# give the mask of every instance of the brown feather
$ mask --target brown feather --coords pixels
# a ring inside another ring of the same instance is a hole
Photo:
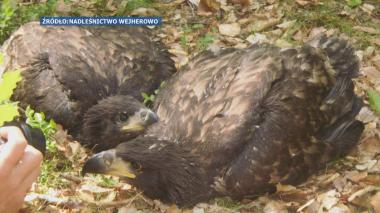
[[[175,71],[174,63],[163,44],[152,41],[148,29],[137,27],[130,28],[114,27],[91,27],[87,28],[74,26],[66,27],[45,27],[33,22],[22,26],[5,42],[0,51],[5,54],[4,62],[0,67],[0,73],[22,67],[23,80],[16,90],[13,99],[21,102],[22,106],[30,105],[36,110],[45,112],[49,117],[54,119],[68,129],[73,136],[78,136],[82,127],[84,114],[101,100],[116,95],[130,95],[138,101],[143,101],[141,92],[150,94],[159,87],[160,83],[170,77]]]

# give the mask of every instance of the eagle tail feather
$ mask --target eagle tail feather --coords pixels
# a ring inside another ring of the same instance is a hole
[[[340,104],[346,104],[350,106],[350,110],[342,115],[333,123],[325,127],[319,131],[317,138],[321,141],[325,142],[327,146],[327,151],[325,152],[329,158],[321,158],[322,161],[330,161],[332,157],[342,157],[344,156],[357,144],[364,129],[364,125],[362,122],[355,119],[356,116],[359,112],[363,104],[362,100],[358,97],[355,96],[348,102]]]
[[[327,56],[329,63],[335,71],[335,77],[338,78],[342,76],[346,76],[350,78],[356,77],[359,72],[359,59],[356,55],[354,49],[347,40],[342,38],[333,36],[334,37],[329,37],[324,34],[320,34],[310,41],[309,40],[308,44],[318,49],[322,49]]]

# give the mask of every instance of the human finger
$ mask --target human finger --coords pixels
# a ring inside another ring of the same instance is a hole
[[[10,171],[14,166],[18,164],[24,153],[25,147],[27,146],[27,142],[23,134],[19,128],[11,126],[7,127],[4,127],[0,128],[0,137],[1,137],[7,140],[7,141],[3,146],[1,150],[0,159],[0,168],[3,172],[8,171]]]
[[[23,177],[28,177],[28,175],[37,169],[39,169],[43,158],[42,153],[33,147],[29,145],[25,148],[25,152],[22,158],[21,159],[19,165],[18,163],[14,169],[13,175],[14,173],[15,177],[21,177],[21,181],[25,180],[24,179]]]

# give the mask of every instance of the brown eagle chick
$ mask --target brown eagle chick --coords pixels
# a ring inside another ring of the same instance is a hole
[[[216,53],[207,52],[197,57],[173,78],[162,91],[156,107],[160,121],[152,126],[145,135],[119,145],[114,149],[97,154],[87,161],[83,169],[83,173],[99,173],[116,175],[126,177],[127,181],[139,188],[149,197],[182,206],[191,205],[219,196],[229,196],[236,199],[273,191],[276,184],[298,184],[332,160],[344,156],[358,141],[363,130],[363,124],[355,119],[363,102],[355,95],[352,78],[358,74],[359,63],[352,47],[343,39],[320,36],[302,47],[283,49],[268,45],[254,46],[245,50],[229,49]]]
[[[10,71],[18,68],[22,69],[22,81],[18,85],[13,96],[13,100],[20,101],[22,107],[29,105],[36,110],[45,112],[48,117],[63,125],[76,138],[97,151],[115,147],[119,142],[127,140],[143,133],[146,127],[157,121],[157,116],[140,102],[143,100],[141,93],[151,94],[158,88],[161,82],[169,78],[175,71],[175,66],[163,44],[152,40],[148,29],[138,27],[134,28],[110,27],[105,28],[99,27],[44,27],[36,23],[28,23],[19,28],[2,46],[1,51],[4,55],[4,62],[0,67],[0,74],[6,71]]]

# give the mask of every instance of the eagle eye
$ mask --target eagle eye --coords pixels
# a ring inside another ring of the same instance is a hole
[[[133,169],[133,170],[137,171],[141,171],[142,167],[141,164],[135,162],[131,162],[131,166]]]
[[[129,117],[127,113],[125,112],[121,112],[119,115],[119,121],[124,122],[126,122],[127,121]]]

